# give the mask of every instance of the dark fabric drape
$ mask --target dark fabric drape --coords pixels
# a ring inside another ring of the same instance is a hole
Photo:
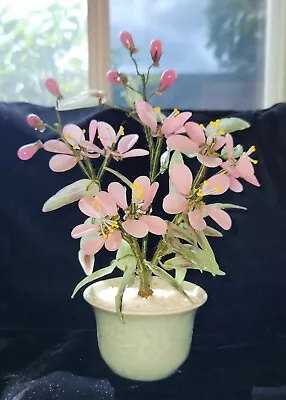
[[[1,182],[0,211],[1,218],[0,251],[0,367],[5,400],[23,392],[23,398],[67,398],[71,399],[96,398],[140,399],[144,397],[168,399],[182,398],[231,400],[240,399],[286,399],[286,393],[282,386],[286,384],[286,316],[285,305],[286,281],[286,199],[285,195],[286,169],[286,104],[278,104],[267,110],[236,113],[231,111],[221,112],[207,111],[194,112],[192,119],[201,123],[226,116],[238,116],[250,122],[251,128],[234,134],[235,141],[242,144],[246,149],[255,143],[259,162],[255,171],[262,186],[258,189],[246,183],[242,194],[227,193],[222,200],[246,206],[249,212],[232,211],[233,229],[222,238],[211,241],[221,268],[226,272],[226,277],[216,277],[189,270],[187,278],[203,287],[208,292],[209,300],[197,315],[192,351],[188,360],[179,372],[163,382],[144,384],[128,382],[114,376],[99,357],[96,343],[95,324],[91,310],[79,295],[72,301],[70,295],[75,285],[84,276],[77,260],[78,242],[70,237],[70,230],[84,219],[75,204],[47,214],[41,212],[42,204],[60,188],[82,177],[81,172],[75,168],[69,172],[56,174],[49,170],[48,161],[51,155],[40,151],[32,160],[25,162],[19,160],[15,154],[21,145],[40,139],[45,140],[53,136],[50,132],[40,133],[31,129],[25,122],[27,113],[35,113],[50,123],[55,122],[53,109],[22,103],[0,103],[1,156],[0,160]],[[127,116],[120,111],[87,109],[63,113],[63,122],[74,122],[86,129],[91,118],[108,122],[118,129]],[[132,179],[145,173],[146,159],[140,158],[119,163],[115,166]],[[131,119],[125,123],[126,133],[140,133],[140,148],[144,143],[140,126]],[[113,254],[103,251],[97,255],[96,267],[108,266]],[[162,189],[167,191],[167,175],[159,179]],[[259,389],[266,386],[283,388],[275,391]],[[34,392],[46,393],[41,397],[29,397]],[[55,389],[57,384],[62,391],[57,395]],[[54,388],[49,396],[49,385]],[[106,182],[113,178],[105,175]]]

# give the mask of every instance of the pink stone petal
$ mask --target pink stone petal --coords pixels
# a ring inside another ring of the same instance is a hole
[[[234,143],[233,142],[233,138],[231,134],[227,134],[225,137],[225,142],[227,153],[228,158],[232,157],[233,155],[233,147]]]
[[[96,135],[97,129],[98,124],[96,120],[91,120],[90,124],[89,125],[89,140],[92,144],[93,143]]]
[[[255,186],[260,187],[260,184],[255,175],[251,175],[253,176],[247,176],[243,177],[243,179]]]
[[[157,182],[153,182],[150,187],[146,196],[144,196],[144,203],[142,207],[143,210],[147,210],[150,206],[152,203],[157,192],[159,187],[159,183]]]
[[[245,178],[245,177],[254,175],[254,168],[252,163],[248,156],[241,156],[236,165],[236,171],[238,172],[241,177]]]
[[[104,244],[104,240],[102,236],[98,236],[84,241],[82,245],[82,249],[86,255],[91,255],[95,254],[99,251],[100,251]]]
[[[81,211],[81,212],[90,217],[99,218],[102,214],[101,202],[99,200],[97,196],[93,197],[91,196],[87,196],[79,200],[78,206]]]
[[[160,92],[162,92],[168,88],[173,85],[177,78],[177,74],[175,70],[170,69],[163,72],[160,78],[159,91]]]
[[[73,146],[77,146],[83,139],[84,141],[84,135],[82,129],[78,126],[74,124],[68,124],[64,126],[63,130],[63,134],[67,141],[67,142]]]
[[[119,141],[117,148],[117,149],[119,152],[120,153],[124,153],[131,149],[135,144],[138,141],[139,137],[137,134],[131,134],[129,135],[123,136]]]
[[[96,159],[96,158],[100,157],[100,154],[96,153],[89,153],[82,151],[81,154],[82,155],[88,158]]]
[[[225,174],[217,174],[206,180],[203,184],[202,191],[204,194],[219,195],[226,192],[229,189],[230,181],[229,177]]]
[[[111,195],[108,192],[104,191],[100,191],[97,196],[98,199],[101,204],[101,208],[103,213],[107,215],[112,216],[113,214],[117,214],[117,206],[115,201]]]
[[[32,158],[41,147],[40,143],[38,142],[34,142],[36,143],[33,143],[25,145],[18,149],[17,156],[18,154],[19,159],[24,160],[28,160]]]
[[[50,140],[48,140],[48,141],[44,143],[44,150],[51,152],[57,153],[66,154],[72,155],[73,153],[69,146],[61,141],[54,139]]]
[[[198,145],[187,137],[177,134],[179,135],[171,135],[167,140],[167,146],[171,149],[179,151],[185,154],[197,153],[198,149]]]
[[[186,165],[182,164],[175,164],[171,169],[171,179],[176,188],[179,192],[183,194],[187,194],[191,189],[193,181],[193,176],[191,171]]]
[[[171,214],[176,214],[185,211],[187,206],[187,201],[182,195],[174,193],[169,193],[163,200],[163,208],[166,213]]]
[[[190,225],[191,225],[195,230],[200,231],[206,228],[206,223],[202,216],[202,214],[200,210],[198,209],[196,209],[192,211],[190,210],[188,213],[188,217]]]
[[[152,133],[156,133],[157,129],[157,121],[155,113],[151,105],[148,103],[144,101],[137,101],[136,104],[136,111],[139,117],[139,118],[143,124],[151,128]]]
[[[69,170],[76,166],[77,162],[77,158],[73,156],[62,154],[57,154],[52,157],[49,162],[49,166],[52,171],[57,172],[64,172]]]
[[[144,149],[134,149],[122,154],[122,158],[126,158],[137,157],[145,156],[149,154],[149,151],[148,151]]]
[[[109,251],[115,251],[120,247],[122,240],[122,236],[120,231],[116,230],[114,232],[109,234],[107,239],[105,241],[105,248]]]
[[[216,151],[222,148],[225,144],[225,139],[226,141],[225,137],[221,136],[217,136],[216,139],[216,143],[213,148],[214,150],[215,151]]]
[[[214,168],[212,167],[218,167],[222,162],[223,161],[219,158],[215,157],[207,156],[200,154],[198,154],[197,157],[198,161],[202,164],[208,167]]]
[[[230,187],[229,187],[233,192],[237,192],[238,193],[243,191],[243,186],[237,179],[232,176],[228,177],[230,178]]]
[[[118,206],[124,210],[128,208],[126,197],[126,187],[125,187],[121,184],[117,182],[113,182],[109,184],[108,188],[108,192],[112,197]]]
[[[90,234],[91,233],[95,232],[98,230],[98,226],[93,224],[79,224],[81,225],[77,225],[72,231],[71,234],[72,238],[77,239]]]
[[[59,86],[56,80],[57,79],[51,78],[47,78],[44,83],[47,90],[54,96],[58,98],[61,98],[62,96]]]
[[[205,205],[204,207],[204,211],[221,227],[225,230],[229,230],[231,228],[232,222],[230,217],[225,211],[210,205]]]
[[[106,74],[106,78],[109,83],[112,84],[121,84],[122,82],[121,78],[118,72],[117,71],[109,70]]]
[[[167,223],[161,218],[157,216],[149,215],[143,215],[140,219],[140,221],[142,221],[148,226],[149,232],[150,232],[157,235],[162,235],[166,233],[167,229]]]
[[[97,146],[90,142],[86,140],[82,140],[79,145],[88,151],[91,152],[95,152],[101,154],[103,154],[103,150],[101,149]]]
[[[187,120],[191,117],[192,113],[190,112],[184,112],[182,113],[181,113],[176,116],[166,118],[164,121],[161,129],[163,134],[166,136],[168,136],[174,133],[182,128]]]
[[[98,123],[98,135],[100,140],[102,144],[105,148],[110,147],[116,142],[116,135],[115,131],[111,125],[105,122],[101,121],[99,122]]]
[[[133,236],[137,238],[142,238],[148,234],[148,227],[145,222],[144,222],[140,220],[134,220],[128,219],[122,223],[122,226],[126,232]]]
[[[197,123],[193,122],[187,122],[184,127],[185,127],[187,134],[189,137],[191,139],[199,145],[203,143],[205,143],[205,135],[203,129]]]
[[[234,165],[233,167],[230,161],[227,161],[222,163],[221,162],[220,167],[226,171],[232,176],[235,178],[237,178],[239,177],[239,173],[236,171]]]
[[[132,202],[139,203],[146,200],[146,198],[149,198],[150,184],[150,179],[146,176],[139,176],[139,177],[135,179],[134,183],[135,187],[132,190]],[[140,190],[137,189],[140,188]]]

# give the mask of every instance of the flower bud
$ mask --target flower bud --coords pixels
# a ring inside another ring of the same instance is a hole
[[[32,158],[41,147],[42,149],[42,145],[41,141],[39,141],[25,145],[18,149],[17,156],[18,154],[19,159],[24,160],[28,160]]]
[[[138,49],[135,48],[134,42],[131,34],[128,31],[124,31],[120,33],[120,40],[124,47],[128,49],[131,52],[129,53],[134,53],[138,52]]]
[[[153,39],[150,46],[150,51],[154,66],[159,66],[159,62],[162,55],[163,45],[162,47],[162,42],[158,39]]]
[[[173,85],[177,78],[177,74],[175,70],[170,69],[163,72],[160,79],[160,83],[157,93],[160,94],[165,90],[171,86]]]
[[[63,97],[60,90],[59,86],[57,82],[54,78],[47,78],[44,83],[47,90],[54,96],[59,99]]]
[[[111,70],[106,73],[106,75],[107,81],[112,84],[121,84],[122,82],[122,80],[120,74],[116,71]]]
[[[29,114],[26,119],[27,122],[29,126],[36,130],[39,130],[40,132],[44,132],[46,128],[42,125],[43,123],[43,122],[39,116],[35,114]]]

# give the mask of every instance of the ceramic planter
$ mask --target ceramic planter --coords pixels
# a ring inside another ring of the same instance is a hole
[[[123,298],[123,309],[124,322],[121,321],[115,310],[115,298],[121,277],[96,282],[84,290],[84,298],[93,308],[96,315],[98,344],[102,357],[111,369],[120,376],[134,380],[147,381],[159,380],[170,376],[188,357],[192,339],[193,327],[196,310],[207,301],[207,294],[201,287],[189,282],[184,282],[183,286],[185,291],[192,297],[193,303],[179,293],[170,285],[155,276],[152,282],[153,295],[147,299],[138,296],[138,281],[127,288]]]

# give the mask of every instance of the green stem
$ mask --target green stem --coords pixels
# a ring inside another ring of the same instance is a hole
[[[89,174],[89,173],[86,169],[85,165],[84,164],[81,160],[77,160],[79,161],[77,162],[79,166],[83,172],[87,177],[87,178],[91,180],[92,178]]]
[[[112,155],[109,155],[107,158],[106,156],[98,171],[97,176],[97,180],[100,182],[105,172],[105,169],[109,164],[112,158]]]
[[[193,183],[192,190],[197,189],[197,188],[201,183],[204,177],[207,170],[207,167],[205,165],[201,165],[199,170],[195,178]]]
[[[159,162],[162,148],[162,146],[164,142],[164,137],[162,136],[158,138],[156,144],[155,151],[151,166],[150,174],[150,178],[151,182],[154,182],[156,178],[158,171]]]

